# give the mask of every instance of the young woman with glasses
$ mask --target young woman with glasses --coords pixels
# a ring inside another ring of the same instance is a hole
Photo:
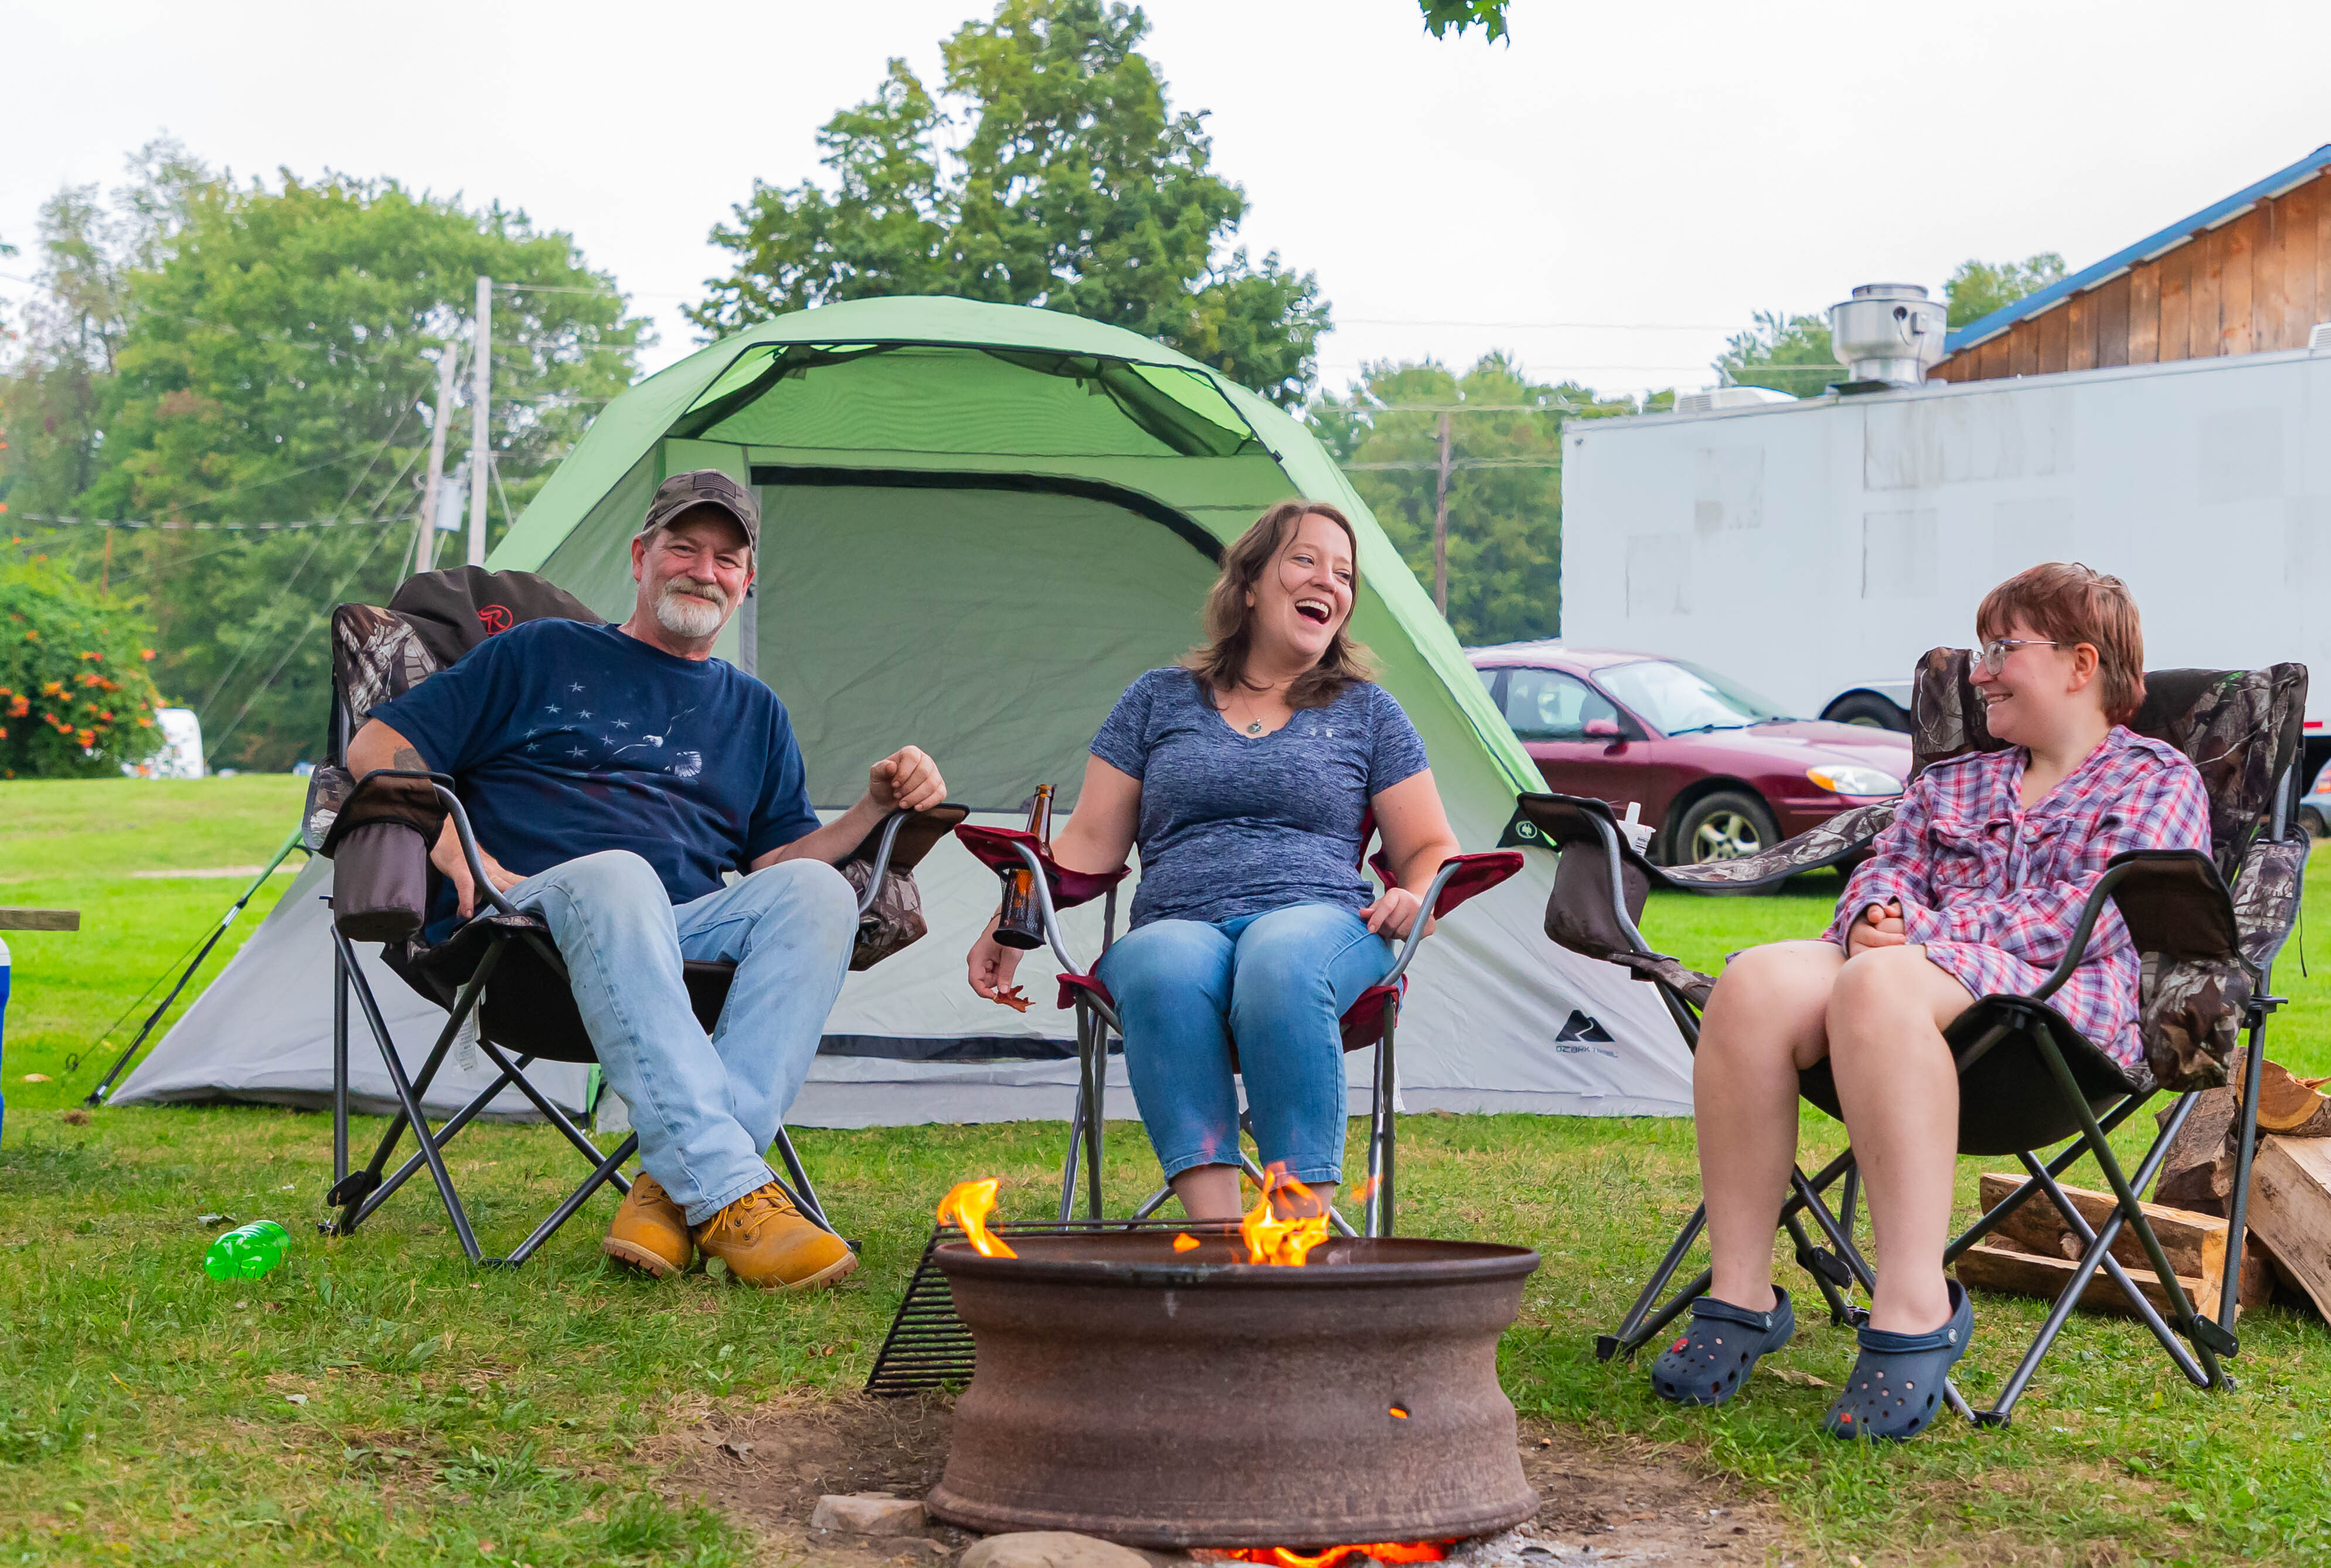
[[[1794,1327],[1789,1297],[1772,1284],[1773,1240],[1796,1151],[1799,1071],[1828,1060],[1866,1189],[1880,1256],[1873,1306],[1852,1375],[1824,1424],[1837,1437],[1909,1438],[1940,1410],[1938,1380],[1966,1346],[1973,1319],[1964,1290],[1942,1270],[1953,1197],[1960,1082],[1943,1031],[1979,996],[2033,991],[2061,959],[2088,891],[2113,856],[2132,849],[2209,849],[2208,806],[2199,774],[2181,753],[2124,727],[2144,699],[2139,613],[2122,582],[2074,563],[2036,565],[1992,590],[1980,604],[1970,677],[2002,750],[1971,753],[1926,769],[1849,883],[1823,938],[1757,946],[1731,958],[1705,1011],[1695,1061],[1695,1115],[1714,1276],[1689,1326],[1652,1367],[1654,1391],[1678,1403],[1719,1403],[1739,1390],[1760,1355],[1786,1343]],[[2107,907],[2094,927],[2084,960],[2051,1002],[2068,1022],[2124,1064],[2139,1063],[2139,958],[2117,912]]]

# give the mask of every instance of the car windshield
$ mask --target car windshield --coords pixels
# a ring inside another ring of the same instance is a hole
[[[1656,728],[1670,736],[1709,729],[1741,728],[1756,723],[1781,721],[1786,717],[1769,700],[1701,667],[1678,660],[1649,660],[1604,668],[1597,672],[1600,683]]]

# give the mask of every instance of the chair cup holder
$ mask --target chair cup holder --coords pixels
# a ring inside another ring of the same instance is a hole
[[[386,943],[404,940],[419,931],[426,914],[427,848],[418,829],[402,821],[383,820],[350,828],[334,847],[332,910],[336,926],[349,940]]]

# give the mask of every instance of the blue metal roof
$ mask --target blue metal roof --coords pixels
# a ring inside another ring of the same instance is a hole
[[[2277,195],[2331,166],[2331,145],[2326,145],[2302,159],[2090,266],[1965,326],[1946,333],[1946,355],[1955,355],[2008,330],[2019,321],[2039,315],[2072,295],[2098,287],[2135,265],[2174,248],[2197,234],[2232,220],[2267,196]]]

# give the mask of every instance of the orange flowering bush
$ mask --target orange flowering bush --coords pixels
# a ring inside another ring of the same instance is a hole
[[[0,568],[0,777],[102,775],[151,756],[162,741],[153,714],[163,703],[146,668],[153,631],[133,612],[109,602],[54,565],[33,563]]]

